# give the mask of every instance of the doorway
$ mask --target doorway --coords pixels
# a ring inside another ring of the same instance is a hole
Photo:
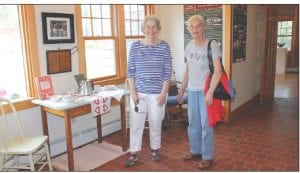
[[[295,97],[299,95],[298,89],[299,81],[299,58],[295,49],[299,45],[298,34],[298,7],[295,5],[284,5],[278,12],[278,20],[277,45],[276,66],[275,83],[274,98],[286,98]]]
[[[275,97],[289,97],[294,95],[298,96],[298,91],[294,92],[289,91],[286,87],[288,87],[290,82],[294,83],[298,81],[298,71],[292,73],[286,74],[286,65],[284,68],[284,75],[276,75],[276,67],[277,45],[277,23],[281,17],[281,21],[284,15],[285,20],[293,20],[293,29],[291,45],[291,58],[299,60],[299,51],[298,47],[299,45],[299,41],[298,37],[299,33],[298,28],[299,28],[298,15],[298,6],[292,5],[283,6],[275,5],[265,5],[264,8],[264,42],[262,54],[263,55],[262,60],[261,83],[260,96],[260,103],[267,102]],[[292,17],[287,18],[291,15]],[[295,85],[298,87],[298,84]]]

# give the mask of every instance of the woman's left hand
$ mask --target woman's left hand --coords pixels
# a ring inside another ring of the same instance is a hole
[[[213,93],[211,92],[207,92],[205,98],[205,102],[207,106],[211,105],[212,103],[213,97]]]
[[[156,100],[158,104],[158,106],[163,106],[161,105],[165,104],[166,100],[166,95],[162,93],[161,93]]]

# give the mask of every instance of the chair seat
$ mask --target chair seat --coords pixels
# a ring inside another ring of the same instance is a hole
[[[167,101],[167,106],[170,106],[179,105],[178,101],[177,100],[177,96],[168,96]],[[183,104],[186,104],[188,101],[188,97],[184,95],[183,98]]]
[[[27,154],[31,153],[39,148],[40,148],[47,142],[48,138],[47,136],[38,136],[34,137],[29,137],[19,138],[15,139],[9,143],[7,148],[1,148],[0,150],[0,154]]]

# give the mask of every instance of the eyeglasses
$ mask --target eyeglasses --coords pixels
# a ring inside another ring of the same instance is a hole
[[[139,98],[137,101],[137,103],[134,108],[135,112],[138,112],[139,110],[137,105],[139,104],[139,100],[142,99],[140,100],[145,100],[145,98]]]
[[[138,112],[138,108],[136,104],[134,108],[135,112]]]

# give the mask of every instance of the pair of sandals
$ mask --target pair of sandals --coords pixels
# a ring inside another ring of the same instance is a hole
[[[200,169],[204,169],[208,168],[213,164],[213,160],[206,160],[202,159],[202,155],[200,154],[195,154],[189,153],[184,155],[183,154],[182,158],[184,161],[195,160],[199,160],[199,159],[201,160],[198,166]]]
[[[125,165],[126,163],[126,166],[133,166],[138,159],[138,157],[136,153],[130,153],[129,156],[128,160],[127,158]],[[158,151],[156,150],[157,151],[153,151],[151,152],[152,160],[155,161],[160,161],[161,159],[161,157]]]

